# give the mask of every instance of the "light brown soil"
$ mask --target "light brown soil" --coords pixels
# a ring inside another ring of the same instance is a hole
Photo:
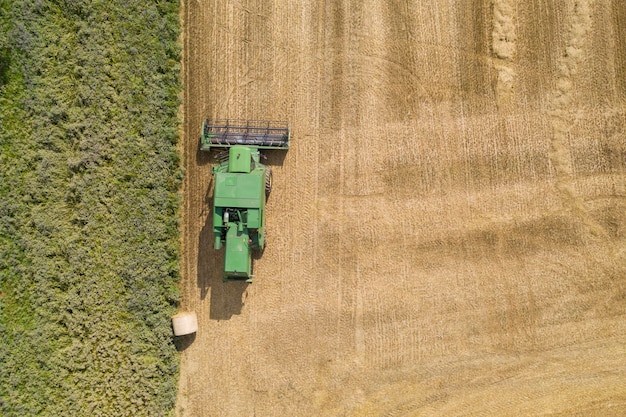
[[[199,330],[194,340],[184,340],[178,409],[180,417],[213,416],[621,416],[626,413],[626,6],[620,1],[422,0],[418,1],[326,0],[184,0],[184,157],[186,169],[183,222],[183,309],[198,312]],[[210,215],[211,159],[197,150],[200,125],[204,117],[290,120],[293,146],[284,157],[274,152],[267,158],[274,171],[274,188],[268,206],[268,248],[255,263],[255,284],[221,283],[222,254],[212,250]]]

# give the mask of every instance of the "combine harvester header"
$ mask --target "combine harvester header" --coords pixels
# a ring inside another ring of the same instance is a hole
[[[218,250],[225,245],[224,281],[234,280],[252,282],[252,249],[261,253],[265,247],[265,205],[272,188],[272,175],[271,168],[261,163],[260,149],[280,149],[285,150],[289,149],[290,134],[288,122],[218,120],[212,121],[207,119],[203,122],[200,150],[209,151],[215,148],[228,148],[228,152],[218,154],[219,164],[212,169],[214,177],[213,218],[214,248]]]
[[[290,135],[288,122],[256,121],[226,120],[221,120],[211,121],[208,119],[202,123],[202,137],[201,150],[208,151],[213,148],[224,148],[239,145],[254,147],[258,149],[289,149]]]

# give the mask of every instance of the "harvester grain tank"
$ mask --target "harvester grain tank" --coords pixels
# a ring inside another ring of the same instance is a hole
[[[201,147],[202,151],[224,148],[217,156],[219,162],[212,170],[214,177],[213,210],[213,224],[214,248],[219,251],[224,245],[224,280],[243,280],[252,283],[252,251],[262,252],[265,246],[265,205],[272,186],[272,169],[261,162],[261,150],[270,149],[288,149],[290,137],[289,128],[287,122],[261,122],[224,120],[218,121],[207,120],[202,124]]]

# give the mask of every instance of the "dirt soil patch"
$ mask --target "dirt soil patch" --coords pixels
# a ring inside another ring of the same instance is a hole
[[[183,308],[198,312],[199,332],[183,351],[178,416],[400,416],[482,415],[623,416],[626,412],[626,6],[618,1],[534,2],[495,0],[452,1],[298,0],[184,1],[184,121]],[[256,281],[251,285],[221,282],[222,254],[211,249],[211,157],[199,152],[200,124],[205,117],[288,120],[292,128],[292,147],[286,154],[268,153],[275,183],[268,206],[268,248],[255,263]]]

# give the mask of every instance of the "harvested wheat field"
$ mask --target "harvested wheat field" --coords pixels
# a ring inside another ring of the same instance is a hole
[[[626,5],[622,1],[376,0],[196,0],[183,2],[184,54],[183,152],[186,169],[183,222],[182,308],[198,312],[199,330],[194,339],[181,342],[182,366],[177,410],[178,416],[626,416]],[[288,153],[269,152],[268,162],[274,171],[274,188],[268,203],[268,246],[262,257],[255,260],[255,283],[221,283],[223,254],[213,250],[211,227],[211,156],[199,153],[200,124],[205,117],[218,118],[289,120],[293,143]]]

